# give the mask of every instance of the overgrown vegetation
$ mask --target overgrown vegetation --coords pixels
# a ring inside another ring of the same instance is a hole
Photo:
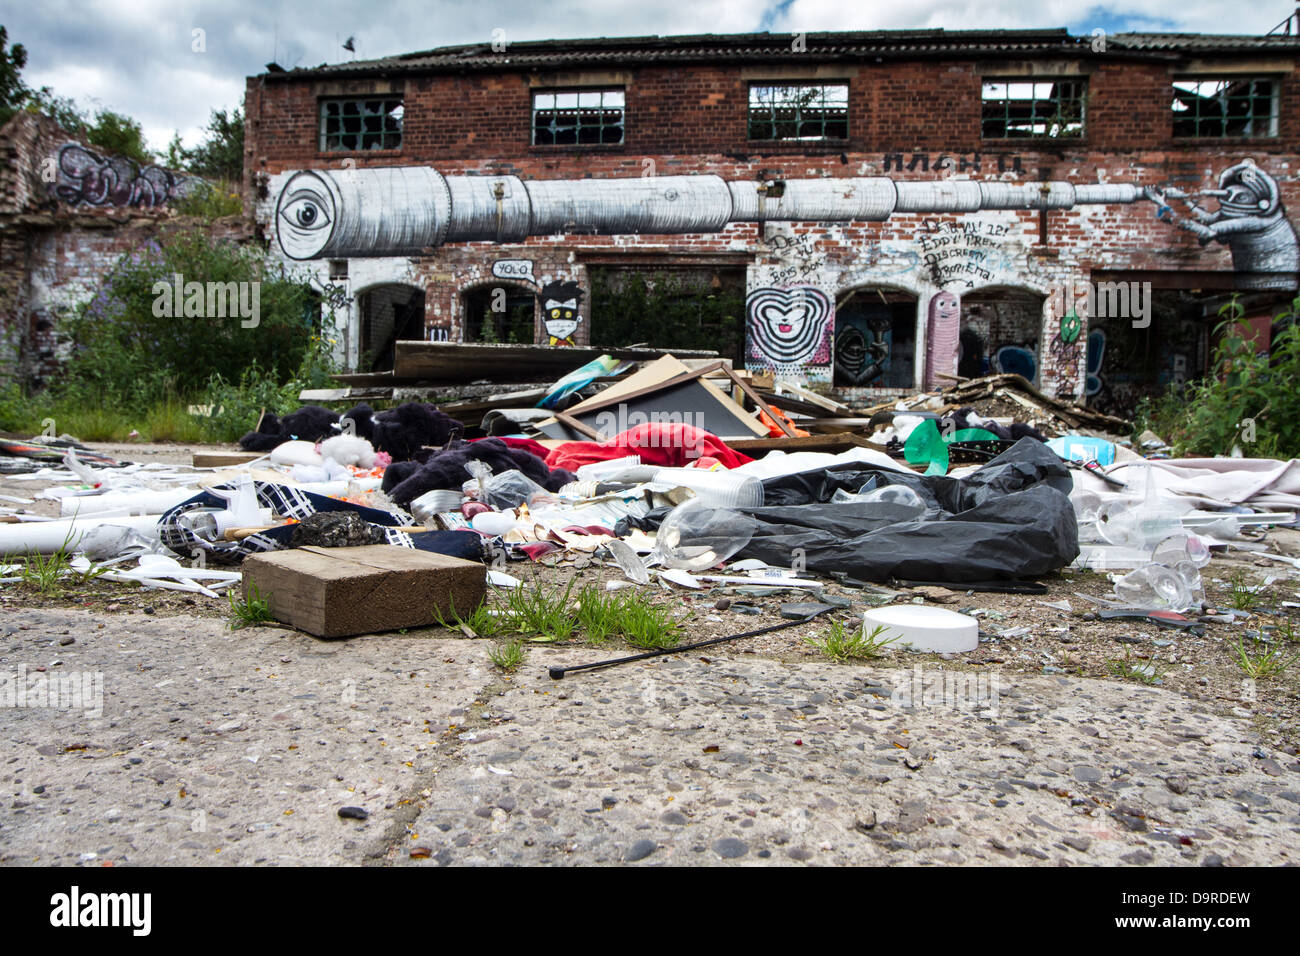
[[[591,282],[591,327],[593,344],[625,346],[641,342],[664,348],[717,350],[723,357],[742,358],[742,336],[745,305],[743,281],[724,280],[722,275],[678,274],[666,271],[632,273],[593,268],[589,273]]]
[[[215,239],[200,229],[148,243],[120,259],[89,300],[63,319],[59,327],[67,357],[59,377],[40,392],[27,393],[15,382],[0,390],[0,429],[27,434],[52,431],[86,440],[123,440],[134,435],[152,441],[234,441],[254,425],[262,411],[287,412],[298,407],[300,390],[330,384],[333,344],[325,330],[333,327],[333,306],[303,279],[265,261],[260,250]],[[190,405],[211,406],[210,416],[191,415]],[[181,284],[178,312],[177,275]]]
[[[829,629],[823,636],[804,638],[807,643],[835,661],[843,663],[853,659],[873,659],[883,656],[887,647],[897,641],[898,637],[885,639],[881,636],[887,629],[883,625],[877,626],[868,633],[863,628],[855,627],[850,631],[841,621],[831,620]]]
[[[1203,380],[1172,388],[1158,399],[1142,401],[1137,412],[1135,435],[1148,428],[1173,445],[1175,457],[1227,455],[1237,452],[1247,457],[1288,458],[1300,456],[1300,391],[1295,384],[1300,378],[1300,297],[1292,301],[1289,309],[1275,317],[1269,351],[1258,351],[1255,328],[1246,320],[1244,307],[1235,296],[1218,311],[1220,319],[1210,372]]]

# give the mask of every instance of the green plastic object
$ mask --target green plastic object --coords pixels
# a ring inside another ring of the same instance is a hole
[[[975,428],[959,429],[946,436],[941,433],[935,420],[927,418],[914,428],[904,445],[905,460],[912,465],[928,464],[926,475],[945,475],[949,468],[949,444],[953,442],[976,441],[996,441],[998,436],[985,429]]]

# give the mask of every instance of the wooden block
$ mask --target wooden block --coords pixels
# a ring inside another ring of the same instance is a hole
[[[273,617],[315,636],[329,638],[437,624],[439,615],[450,621],[454,611],[465,616],[481,604],[487,587],[484,564],[390,544],[347,548],[307,547],[248,556],[243,565],[243,587],[246,600],[255,588],[259,596],[268,601]]]

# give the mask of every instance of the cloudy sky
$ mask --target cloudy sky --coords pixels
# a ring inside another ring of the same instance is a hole
[[[463,43],[489,42],[498,28],[506,41],[578,37],[907,28],[964,29],[1066,27],[1078,35],[1094,30],[1265,33],[1296,9],[1292,0],[1234,4],[1230,21],[1224,16],[1225,0],[1128,0],[1090,5],[1078,0],[655,0],[549,0],[527,3],[508,0],[231,0],[13,0],[0,15],[11,41],[25,44],[29,57],[24,77],[31,87],[47,86],[89,108],[107,107],[139,119],[153,148],[161,150],[177,129],[189,146],[198,141],[211,109],[238,106],[246,76],[263,72],[268,61],[303,67],[352,58],[339,44],[354,35],[357,58],[369,58]]]

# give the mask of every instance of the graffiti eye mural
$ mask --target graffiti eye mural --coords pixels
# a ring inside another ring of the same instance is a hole
[[[334,231],[336,203],[325,180],[313,173],[300,173],[292,178],[281,196],[277,213],[277,223],[280,243],[285,252],[293,258],[307,258],[319,252],[328,242]]]
[[[550,313],[551,318],[556,319],[560,317],[560,309],[552,309]]]

